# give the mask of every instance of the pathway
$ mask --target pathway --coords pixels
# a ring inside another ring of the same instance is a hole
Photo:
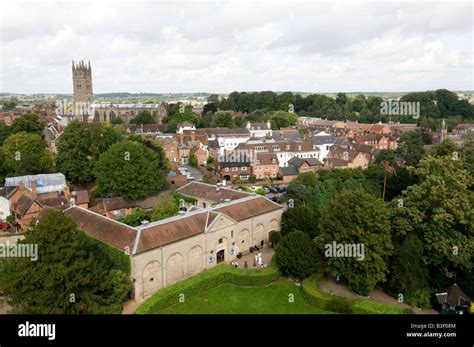
[[[398,300],[390,296],[384,292],[378,289],[374,289],[367,297],[359,295],[353,292],[347,288],[346,284],[337,284],[333,277],[329,277],[320,283],[319,287],[323,292],[328,293],[332,291],[335,295],[358,300],[369,300],[384,304],[389,305],[407,308],[413,310],[417,314],[439,314],[438,312],[432,309],[421,309],[409,306],[408,304],[398,302]]]

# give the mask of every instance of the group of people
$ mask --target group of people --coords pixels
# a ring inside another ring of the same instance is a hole
[[[230,266],[236,268],[240,267],[239,266],[239,264],[237,260],[233,260],[230,262]]]
[[[259,266],[263,268],[265,265],[263,261],[262,253],[259,253],[254,256],[254,263],[253,265],[254,267],[258,265]]]

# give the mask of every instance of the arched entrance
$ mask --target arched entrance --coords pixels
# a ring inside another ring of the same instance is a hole
[[[221,263],[225,261],[225,250],[221,250],[216,253],[216,262],[217,264]]]
[[[161,271],[161,264],[157,261],[153,261],[146,265],[143,271],[142,279],[143,289],[143,296],[149,295],[161,288],[162,284]]]

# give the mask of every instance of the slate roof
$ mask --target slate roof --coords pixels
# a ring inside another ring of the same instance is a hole
[[[216,203],[222,203],[222,202],[235,200],[250,196],[252,194],[231,189],[208,184],[200,182],[193,181],[183,186],[176,190],[178,192],[184,195],[197,199],[201,199],[213,201]]]
[[[280,169],[283,176],[289,176],[298,175],[298,171],[296,167],[292,166],[290,167],[281,167]]]

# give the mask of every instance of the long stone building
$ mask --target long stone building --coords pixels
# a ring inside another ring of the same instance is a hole
[[[222,262],[229,262],[239,254],[248,253],[250,246],[268,243],[271,232],[280,231],[283,207],[262,196],[251,195],[228,202],[222,203],[206,208],[192,208],[185,214],[136,227],[131,227],[81,207],[73,206],[65,210],[65,214],[71,217],[81,229],[91,236],[129,254],[131,261],[131,278],[133,282],[133,297],[137,300],[142,300],[162,288],[168,286],[204,270],[213,267]]]

